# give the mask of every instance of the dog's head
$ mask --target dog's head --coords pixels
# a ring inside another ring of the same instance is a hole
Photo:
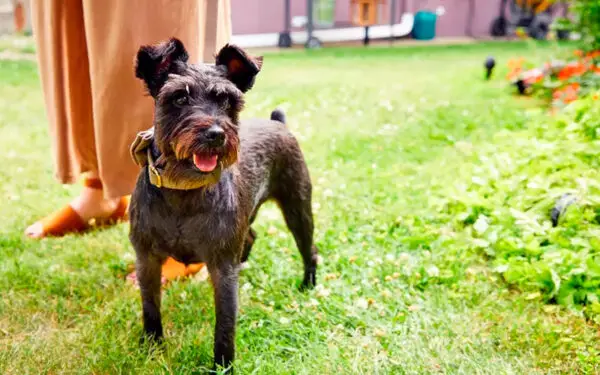
[[[144,81],[148,91],[155,100],[155,113],[154,124],[155,142],[161,154],[161,161],[168,164],[172,174],[180,178],[197,180],[206,179],[207,185],[218,181],[221,171],[237,162],[239,141],[238,132],[238,117],[243,105],[243,94],[253,86],[254,80],[262,65],[262,57],[253,58],[241,49],[232,45],[227,45],[218,52],[215,64],[188,64],[188,54],[181,41],[174,38],[157,45],[143,46],[138,51],[135,71],[137,77]]]

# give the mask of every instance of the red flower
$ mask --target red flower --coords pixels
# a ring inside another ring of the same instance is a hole
[[[579,63],[570,63],[560,70],[558,74],[557,73],[557,78],[562,81],[567,80],[574,76],[579,76],[585,73],[588,69],[587,64]]]

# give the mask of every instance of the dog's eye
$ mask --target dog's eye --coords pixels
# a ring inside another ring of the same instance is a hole
[[[173,99],[173,103],[178,106],[183,106],[187,104],[189,100],[187,93],[182,93],[178,95]]]
[[[229,98],[225,97],[220,100],[222,110],[229,110],[230,106]]]
[[[218,104],[219,108],[225,111],[229,110],[230,106],[230,99],[227,93],[221,92],[209,92],[208,97],[212,100],[217,104]]]

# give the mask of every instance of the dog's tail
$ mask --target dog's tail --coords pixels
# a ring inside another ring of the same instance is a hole
[[[286,118],[285,114],[283,110],[279,108],[277,108],[271,112],[271,114],[270,119],[274,121],[278,121],[284,124],[286,124]]]

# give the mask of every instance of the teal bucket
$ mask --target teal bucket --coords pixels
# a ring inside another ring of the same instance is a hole
[[[435,13],[426,11],[420,11],[415,14],[414,20],[414,24],[412,32],[413,38],[419,40],[429,40],[434,39],[435,35],[436,27],[437,16]]]

